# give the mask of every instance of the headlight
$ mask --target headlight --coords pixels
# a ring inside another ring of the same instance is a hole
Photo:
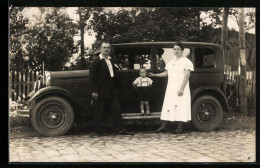
[[[45,76],[44,77],[45,79],[44,84],[47,86],[51,85],[50,84],[51,75],[50,77],[50,71],[45,71]]]

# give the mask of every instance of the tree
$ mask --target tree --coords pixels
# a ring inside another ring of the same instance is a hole
[[[80,42],[80,61],[78,63],[81,65],[77,67],[80,69],[86,69],[85,58],[84,59],[85,54],[84,39],[84,34],[87,26],[87,29],[89,29],[89,27],[87,23],[88,20],[92,14],[92,13],[94,9],[92,8],[78,7],[78,10],[76,12],[79,16],[78,24],[80,32],[81,39]]]
[[[69,17],[64,11],[63,8],[41,8],[41,15],[37,18],[37,22],[29,27],[26,38],[27,42],[26,49],[28,53],[29,59],[29,67],[32,69],[42,69],[42,63],[45,62],[45,69],[50,71],[57,70],[62,70],[64,67],[64,65],[72,55],[73,53],[77,52],[77,48],[74,44],[73,38],[77,32],[77,28],[76,26]]]
[[[224,58],[228,57],[227,56],[227,41],[228,33],[227,35],[228,31],[227,25],[228,19],[228,12],[229,8],[228,7],[224,7],[223,14],[222,28],[221,43],[223,47],[224,51]]]
[[[240,57],[240,69],[241,69],[239,87],[240,105],[240,113],[244,115],[248,115],[247,104],[246,86],[246,68],[245,43],[245,39],[244,22],[244,10],[243,8],[239,8],[238,11],[239,33],[239,39]]]
[[[109,8],[100,12],[94,12],[92,21],[91,21],[94,32],[96,32],[96,43],[103,40],[108,40],[114,43],[130,42],[155,41],[175,41],[179,40],[184,41],[204,41],[200,38],[206,36],[202,33],[200,33],[200,25],[202,21],[200,17],[202,10],[208,11],[210,8],[145,8],[131,8],[131,10],[127,8],[122,8],[116,11],[111,10]]]
[[[244,14],[245,12],[244,21],[245,40],[246,41],[245,45],[246,53],[246,59],[247,63],[248,63],[246,67],[251,70],[254,69],[255,69],[255,35],[249,34],[249,32],[250,30],[255,28],[255,8],[244,8]],[[238,15],[238,9],[236,8],[232,8],[229,10],[231,18],[236,21],[239,26]]]
[[[27,69],[28,62],[25,57],[25,52],[23,48],[24,38],[24,34],[26,31],[26,26],[28,22],[28,19],[23,16],[23,15],[17,7],[13,7],[10,11],[10,21],[9,19],[10,27],[10,40],[9,42],[10,50],[9,54],[10,58],[10,69],[16,69],[18,70]]]

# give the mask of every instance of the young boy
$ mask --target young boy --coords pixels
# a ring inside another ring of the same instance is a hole
[[[147,115],[151,115],[150,112],[150,107],[149,103],[150,95],[150,89],[152,85],[153,81],[145,75],[147,75],[147,69],[143,67],[141,68],[140,69],[140,73],[139,71],[140,76],[132,83],[133,87],[137,90],[138,94],[138,99],[140,102],[141,114],[139,115],[143,116],[145,115],[144,108],[144,104],[146,107],[146,113]]]

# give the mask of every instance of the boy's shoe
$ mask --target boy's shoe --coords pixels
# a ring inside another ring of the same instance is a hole
[[[140,116],[144,116],[145,114],[146,113],[141,113]]]
[[[151,114],[150,113],[146,113],[147,116],[151,116]]]

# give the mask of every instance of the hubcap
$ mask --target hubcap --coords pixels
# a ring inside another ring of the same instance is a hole
[[[62,125],[64,121],[66,116],[64,111],[66,110],[61,106],[57,104],[49,104],[44,107],[41,112],[40,118],[42,125],[48,128],[52,129],[57,128],[61,125]]]
[[[213,120],[215,115],[216,108],[215,107],[212,103],[208,102],[204,102],[206,103],[201,104],[198,110],[198,116],[199,120],[201,120],[203,122],[209,122]]]

